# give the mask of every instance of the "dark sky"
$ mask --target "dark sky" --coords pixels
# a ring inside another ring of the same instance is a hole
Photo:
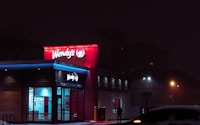
[[[66,42],[81,41],[87,41],[91,36],[92,32],[99,28],[106,28],[119,30],[119,31],[124,33],[126,38],[129,43],[142,42],[144,41],[160,47],[168,51],[171,61],[175,67],[180,68],[187,73],[198,77],[200,74],[200,61],[199,57],[200,51],[200,43],[199,45],[200,37],[200,17],[200,4],[197,2],[178,0],[162,2],[158,1],[143,1],[141,0],[133,2],[135,0],[113,0],[88,2],[84,1],[76,1],[70,2],[66,0],[50,1],[40,0],[42,1],[9,1],[5,3],[1,3],[0,19],[0,32],[10,30],[17,27],[34,42],[42,42],[46,41],[55,42],[68,41]]]

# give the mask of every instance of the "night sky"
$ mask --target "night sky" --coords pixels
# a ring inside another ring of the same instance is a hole
[[[4,33],[11,30],[16,30],[24,35],[29,39],[31,43],[41,44],[47,42],[60,44],[61,43],[67,43],[80,42],[87,43],[96,29],[103,28],[114,29],[123,33],[128,43],[145,42],[153,44],[167,51],[168,51],[171,62],[175,67],[179,68],[185,72],[198,78],[200,74],[200,61],[199,57],[200,51],[200,22],[200,4],[197,2],[175,0],[170,2],[150,1],[141,1],[141,0],[133,2],[135,0],[114,0],[87,2],[84,1],[80,2],[70,2],[66,0],[60,1],[57,1],[9,1],[0,5],[0,33]]]

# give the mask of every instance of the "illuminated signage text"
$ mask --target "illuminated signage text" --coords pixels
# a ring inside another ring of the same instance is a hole
[[[64,56],[68,58],[66,59],[69,59],[75,56],[79,58],[83,58],[85,55],[85,50],[83,49],[70,49],[68,48],[64,51],[58,49],[54,51],[53,49],[52,54],[52,59],[54,59],[59,58]]]

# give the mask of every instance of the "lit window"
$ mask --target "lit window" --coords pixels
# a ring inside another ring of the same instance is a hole
[[[98,87],[101,87],[100,78],[100,76],[97,77]]]
[[[111,82],[112,88],[115,88],[115,79],[113,78],[111,78]]]
[[[128,88],[128,80],[125,80],[124,85],[125,83],[125,90],[129,89]]]
[[[34,87],[29,87],[28,94],[28,108],[27,113],[28,115],[27,120],[30,121],[51,121],[52,119],[52,88],[48,87],[38,87],[32,88]]]
[[[104,77],[104,87],[106,87],[107,89],[108,85],[108,78],[106,77]]]
[[[122,99],[120,98],[114,97],[112,100],[112,111],[113,113],[117,113],[117,111],[118,107],[123,108],[122,101]]]
[[[121,89],[121,79],[118,79],[118,88]]]

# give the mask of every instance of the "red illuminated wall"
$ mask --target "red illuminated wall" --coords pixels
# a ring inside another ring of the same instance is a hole
[[[63,46],[48,46],[44,47],[44,60],[54,60],[61,61],[77,65],[83,66],[88,68],[95,67],[96,67],[98,56],[98,45],[94,44],[90,44],[92,45],[81,45]]]
[[[85,114],[85,120],[89,120],[94,119],[94,106],[97,106],[97,100],[98,95],[97,88],[97,72],[98,52],[98,45],[94,44],[91,44],[87,45],[82,45],[62,46],[48,46],[44,47],[44,59],[47,60],[54,60],[64,62],[81,66],[85,67],[89,69],[89,71],[87,75],[85,86],[85,101],[84,99],[85,107],[84,106]]]

